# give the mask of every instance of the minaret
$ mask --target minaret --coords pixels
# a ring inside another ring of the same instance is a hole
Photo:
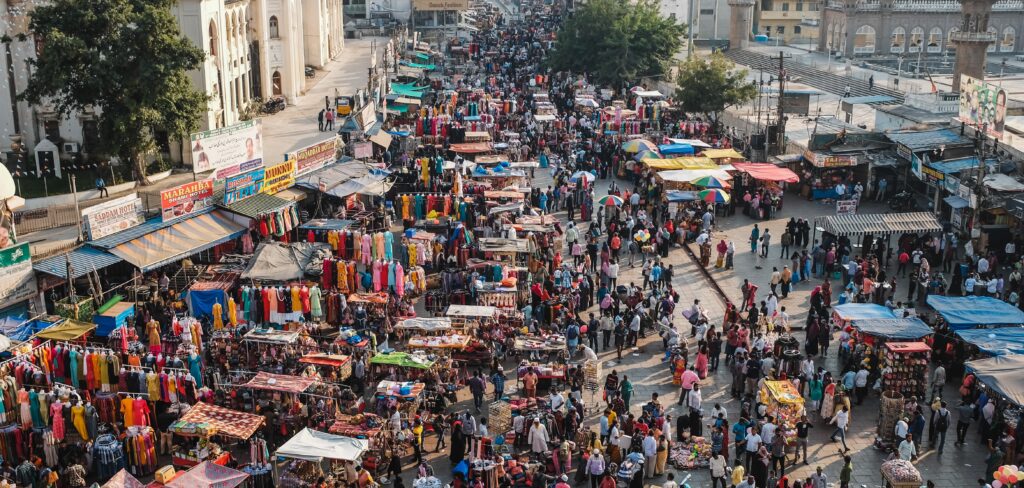
[[[961,7],[962,21],[959,31],[951,33],[950,39],[956,46],[956,56],[952,88],[953,93],[958,92],[961,79],[959,75],[964,74],[980,80],[984,79],[987,51],[988,47],[996,41],[996,35],[988,31],[990,17],[995,0],[961,0]]]
[[[755,0],[726,0],[731,10],[729,44],[729,49],[743,49],[747,48],[752,34],[753,8],[755,5]]]

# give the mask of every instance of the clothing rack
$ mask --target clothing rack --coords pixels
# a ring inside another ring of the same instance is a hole
[[[4,361],[0,361],[0,367],[1,367],[9,363],[20,359],[24,359],[25,356],[29,356],[36,352],[36,351],[45,347],[50,347],[51,343],[51,340],[47,340],[36,346],[32,348],[24,354],[20,354]]]

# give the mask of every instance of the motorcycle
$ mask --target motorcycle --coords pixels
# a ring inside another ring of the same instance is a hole
[[[917,204],[913,195],[913,193],[907,190],[904,190],[892,196],[889,200],[889,205],[892,210],[901,212],[912,211],[917,208]]]
[[[285,99],[282,97],[273,97],[265,102],[263,109],[264,113],[270,114],[274,114],[281,111],[285,109],[286,105]]]

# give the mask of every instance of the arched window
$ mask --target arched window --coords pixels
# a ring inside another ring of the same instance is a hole
[[[905,51],[906,37],[906,33],[904,27],[896,27],[891,34],[890,51],[893,53],[901,53]]]
[[[930,31],[928,39],[927,48],[927,52],[932,53],[938,53],[942,51],[942,41],[943,33],[942,29],[938,27],[933,27]]]
[[[993,36],[997,41],[997,42],[989,44],[987,48],[987,52],[991,53],[992,52],[996,52],[996,45],[999,39],[999,31],[995,27],[991,26],[986,31]]]
[[[876,34],[875,29],[868,25],[862,25],[856,32],[854,42],[854,54],[872,54],[875,52]]]
[[[272,75],[272,95],[278,96],[283,93],[282,84],[282,77],[279,71],[275,71]]]
[[[946,47],[947,51],[955,52],[956,48],[956,44],[953,42],[951,40],[955,33],[960,31],[959,27],[954,27],[949,30],[949,34],[948,34],[946,43],[947,43]]]
[[[273,39],[279,38],[279,25],[278,20],[276,16],[271,16],[269,20],[269,37]]]
[[[1007,26],[1003,31],[1002,38],[1000,42],[999,51],[1002,52],[1013,52],[1015,47],[1015,41],[1016,33],[1014,28]]]
[[[217,52],[218,34],[216,25],[214,20],[211,19],[209,26],[209,49],[211,56],[216,56]]]
[[[918,52],[922,49],[924,40],[924,32],[923,28],[919,27],[914,27],[911,32],[909,47],[909,52],[914,53]]]

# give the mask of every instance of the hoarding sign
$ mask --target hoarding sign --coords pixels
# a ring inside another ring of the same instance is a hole
[[[201,212],[213,206],[213,180],[208,179],[184,184],[161,192],[161,217],[164,222],[174,219]]]
[[[260,119],[241,122],[231,126],[192,134],[190,142],[194,173],[201,173],[216,169],[237,167],[241,168],[245,165],[262,165],[263,156],[262,139],[262,125]]]
[[[37,286],[32,266],[29,244],[23,243],[0,251],[0,307],[6,307],[28,299],[37,293]]]
[[[813,166],[826,168],[839,167],[854,166],[858,164],[858,158],[854,155],[839,155],[818,153],[813,151],[807,150],[804,154],[804,158],[811,162]]]
[[[225,180],[225,185],[224,204],[229,205],[253,196],[261,192],[264,184],[266,170],[263,167],[240,175],[230,177]]]
[[[323,167],[335,160],[337,145],[339,138],[336,136],[328,140],[305,147],[293,153],[288,155],[286,159],[294,159],[296,163],[296,178],[305,175]]]
[[[296,164],[295,160],[289,160],[282,163],[266,168],[264,183],[262,191],[269,194],[273,194],[288,188],[294,184],[296,175]]]
[[[414,0],[413,3],[414,9],[418,11],[441,11],[464,10],[469,10],[469,0]]]
[[[1002,136],[1005,127],[1008,95],[1003,88],[966,75],[962,75],[959,90],[959,120],[964,123],[979,128],[985,126],[987,134],[998,138]]]
[[[135,192],[83,210],[82,217],[86,233],[89,240],[96,240],[139,225],[144,221],[144,211],[142,201]]]

